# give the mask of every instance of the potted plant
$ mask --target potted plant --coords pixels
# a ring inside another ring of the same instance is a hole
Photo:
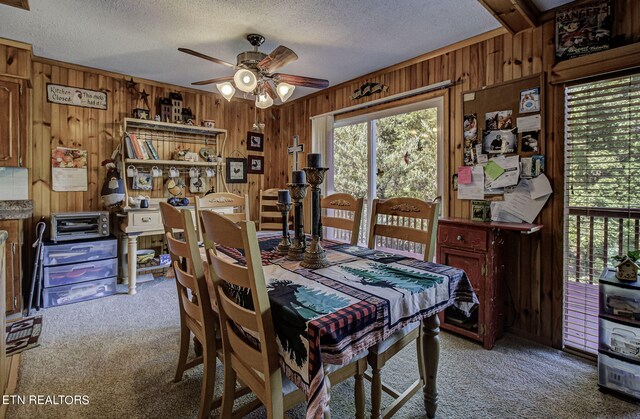
[[[616,278],[622,281],[633,282],[637,280],[638,271],[639,267],[638,262],[640,259],[640,250],[634,250],[632,251],[628,251],[626,255],[622,255],[614,256],[613,259],[619,262],[616,266]]]

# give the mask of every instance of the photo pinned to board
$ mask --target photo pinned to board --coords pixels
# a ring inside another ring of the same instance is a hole
[[[486,130],[509,130],[513,128],[513,121],[512,110],[505,110],[501,111],[497,111],[489,112],[485,114],[486,126]]]
[[[529,132],[523,132],[519,134],[518,154],[523,157],[529,157],[535,154],[539,154],[540,152],[539,131],[533,131]]]
[[[540,112],[540,98],[539,87],[528,89],[520,91],[520,98],[519,113],[523,113]]]
[[[517,151],[517,128],[509,130],[485,130],[483,133],[483,144],[482,149],[483,153],[491,155],[514,153]]]
[[[474,114],[465,115],[463,125],[463,137],[464,145],[463,149],[464,153],[464,165],[469,166],[474,164],[476,159],[474,159],[474,147],[480,143],[478,136],[477,118],[477,114],[473,113]]]

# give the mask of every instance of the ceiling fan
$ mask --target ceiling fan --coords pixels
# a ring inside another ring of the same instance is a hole
[[[258,50],[265,40],[264,36],[257,34],[249,34],[246,39],[254,47],[252,51],[241,52],[237,57],[237,64],[233,64],[186,48],[178,48],[179,51],[237,70],[234,75],[195,82],[191,85],[205,85],[215,83],[218,90],[229,102],[237,89],[256,95],[256,106],[263,109],[273,105],[273,101],[278,96],[283,103],[291,96],[296,86],[309,87],[319,89],[326,88],[329,84],[328,80],[281,73],[276,73],[280,68],[299,58],[292,50],[282,45],[279,46],[268,55]],[[235,86],[230,81],[234,82]]]

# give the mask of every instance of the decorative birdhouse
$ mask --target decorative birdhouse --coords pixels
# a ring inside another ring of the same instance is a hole
[[[625,256],[616,267],[617,268],[616,277],[619,281],[634,282],[638,279],[637,278],[639,266],[632,260],[629,257]]]
[[[172,113],[171,122],[178,123],[182,123],[182,118],[183,98],[180,93],[170,93],[169,98],[171,101],[172,109]]]
[[[171,98],[160,98],[158,102],[158,113],[161,117],[161,121],[166,122],[172,122],[172,113],[173,107]]]

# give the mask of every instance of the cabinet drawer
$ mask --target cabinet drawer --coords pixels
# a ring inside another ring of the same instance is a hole
[[[640,361],[640,328],[629,326],[600,318],[599,343],[599,349],[603,351],[610,351],[626,358],[632,359],[636,361]]]
[[[131,214],[130,221],[130,226],[143,227],[149,227],[156,226],[159,230],[163,228],[161,213],[158,211],[152,211],[146,212],[136,212]]]
[[[44,267],[43,271],[44,287],[52,287],[71,284],[110,277],[117,276],[117,258],[77,264]]]
[[[440,223],[438,233],[438,241],[440,245],[444,245],[466,249],[475,250],[480,250],[485,251],[487,248],[487,231],[483,229],[476,229],[468,227],[463,227],[441,224]]]
[[[114,294],[116,290],[117,277],[112,277],[103,279],[62,286],[43,289],[43,303],[45,308],[84,301]]]
[[[78,242],[63,244],[45,244],[43,251],[43,266],[66,264],[106,259],[117,257],[117,239],[109,239],[107,240],[102,240],[83,242]]]

